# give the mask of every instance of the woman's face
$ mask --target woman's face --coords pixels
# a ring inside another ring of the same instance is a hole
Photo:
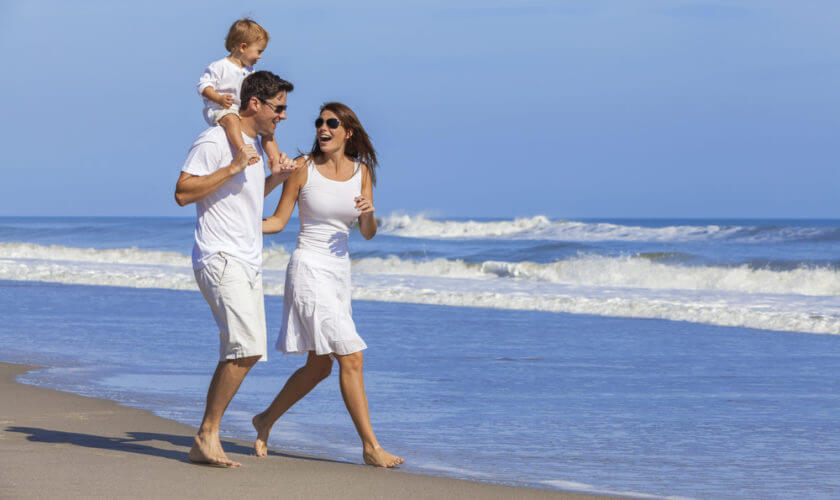
[[[328,110],[323,110],[316,122],[316,135],[320,150],[325,153],[329,153],[343,149],[347,141],[351,135],[344,127],[341,123],[336,114]]]

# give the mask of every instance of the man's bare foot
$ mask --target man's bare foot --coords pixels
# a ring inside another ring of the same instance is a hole
[[[267,442],[270,434],[271,426],[262,421],[262,414],[258,414],[252,419],[252,423],[257,433],[257,438],[254,443],[254,449],[258,457],[263,457],[267,456]]]
[[[218,434],[211,436],[204,435],[199,433],[195,437],[193,445],[189,453],[189,460],[194,463],[199,464],[206,464],[221,467],[241,467],[240,463],[228,459],[223,450],[219,439]]]
[[[363,458],[365,463],[374,466],[390,468],[395,467],[405,462],[403,458],[390,454],[380,447],[376,447],[363,452]]]

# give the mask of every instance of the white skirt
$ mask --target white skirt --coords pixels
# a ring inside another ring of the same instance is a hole
[[[275,348],[284,353],[303,353],[314,350],[319,355],[332,354],[346,355],[357,352],[367,347],[357,332],[352,316],[351,297],[350,260],[321,254],[309,250],[298,248],[293,252],[287,268],[284,292],[284,309],[281,329]]]

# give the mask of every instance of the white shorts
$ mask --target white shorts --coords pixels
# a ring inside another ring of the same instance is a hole
[[[229,114],[233,114],[239,117],[239,105],[234,104],[230,107],[225,109],[217,106],[204,108],[203,113],[206,122],[210,127],[217,125],[220,119]]]
[[[267,342],[264,303],[261,273],[255,270],[244,262],[224,253],[219,253],[212,256],[204,267],[195,271],[196,281],[205,299],[209,305],[219,329],[220,341],[220,361],[256,356],[260,356],[260,361],[267,361]]]

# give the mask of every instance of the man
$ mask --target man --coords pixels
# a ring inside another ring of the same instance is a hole
[[[292,84],[267,71],[258,71],[245,78],[241,90],[240,123],[245,146],[233,152],[222,127],[213,127],[204,131],[193,144],[176,185],[175,200],[182,206],[196,201],[197,218],[192,259],[196,281],[211,309],[220,332],[220,359],[209,387],[204,417],[189,455],[190,461],[235,468],[242,465],[227,458],[221,446],[219,428],[222,415],[248,372],[257,361],[267,359],[266,332],[261,273],[262,257],[262,222],[263,199],[289,176],[295,164],[283,154],[279,165],[266,178],[259,136],[273,135],[277,122],[286,119],[287,94],[293,90]]]

